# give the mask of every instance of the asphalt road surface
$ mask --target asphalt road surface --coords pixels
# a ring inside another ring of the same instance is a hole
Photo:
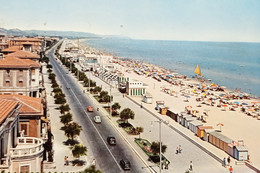
[[[94,112],[88,112],[86,108],[90,105],[94,105],[91,100],[87,97],[85,95],[76,82],[70,75],[67,70],[56,59],[54,52],[57,46],[54,46],[47,54],[53,67],[55,73],[61,84],[63,90],[66,96],[68,102],[73,113],[73,120],[80,124],[83,130],[80,132],[85,135],[81,135],[83,144],[87,146],[88,150],[91,150],[95,159],[97,163],[97,167],[105,173],[114,173],[125,172],[122,168],[119,163],[121,159],[128,159],[131,164],[131,170],[126,172],[136,172],[134,173],[145,172],[151,172],[147,169],[141,169],[146,166],[138,156],[137,156],[126,142],[111,124],[106,116],[102,115],[94,106]],[[114,136],[116,139],[116,145],[112,146],[107,143],[107,136]],[[97,115],[102,116],[102,124],[96,124],[92,119]]]

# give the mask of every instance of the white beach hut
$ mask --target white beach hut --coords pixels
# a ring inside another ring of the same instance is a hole
[[[147,93],[145,94],[143,94],[142,99],[143,102],[150,104],[152,104],[152,100],[153,98],[151,94]]]

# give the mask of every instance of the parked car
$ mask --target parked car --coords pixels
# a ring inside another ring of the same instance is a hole
[[[111,145],[116,145],[116,138],[112,136],[108,136],[110,137],[107,137],[107,142]]]
[[[88,112],[93,112],[94,110],[93,106],[88,106]]]
[[[120,160],[120,164],[123,169],[126,170],[130,170],[131,169],[131,165],[129,160],[125,159],[121,159],[123,160]]]
[[[94,122],[97,123],[101,123],[101,116],[95,116],[94,118]]]

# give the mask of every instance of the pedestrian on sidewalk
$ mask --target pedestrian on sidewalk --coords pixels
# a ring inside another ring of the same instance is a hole
[[[181,150],[181,145],[179,145],[179,153],[181,153],[182,149]]]
[[[230,162],[231,162],[230,156],[229,155],[227,159],[228,165],[229,166],[230,166]]]
[[[68,156],[66,156],[66,164],[68,167],[69,163]]]
[[[234,172],[233,171],[233,169],[231,165],[229,169],[230,173]]]
[[[165,169],[168,169],[169,162],[170,161],[166,160],[165,165]]]
[[[67,161],[67,157],[65,155],[64,160],[64,165],[66,166]]]
[[[223,161],[223,166],[226,167],[226,158],[224,158]]]
[[[179,148],[177,146],[176,153],[177,155],[179,151]]]
[[[191,160],[190,163],[190,169],[188,170],[192,171],[193,169],[193,164]]]

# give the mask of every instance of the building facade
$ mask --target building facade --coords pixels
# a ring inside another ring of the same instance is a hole
[[[25,95],[39,98],[42,86],[42,77],[40,73],[41,67],[41,65],[37,62],[27,59],[22,59],[11,57],[5,57],[2,59],[0,59],[0,94],[10,95],[11,94]]]
[[[126,91],[127,95],[132,96],[143,96],[141,95],[146,94],[146,90],[148,86],[139,81],[131,80],[129,81],[127,81],[126,86]]]
[[[19,119],[19,113],[21,106],[19,102],[2,99],[0,99],[0,110],[5,110],[0,112],[0,170],[8,172],[42,172],[42,166],[43,144],[43,140],[39,138],[29,137],[23,137],[19,132],[19,125],[18,127]]]

